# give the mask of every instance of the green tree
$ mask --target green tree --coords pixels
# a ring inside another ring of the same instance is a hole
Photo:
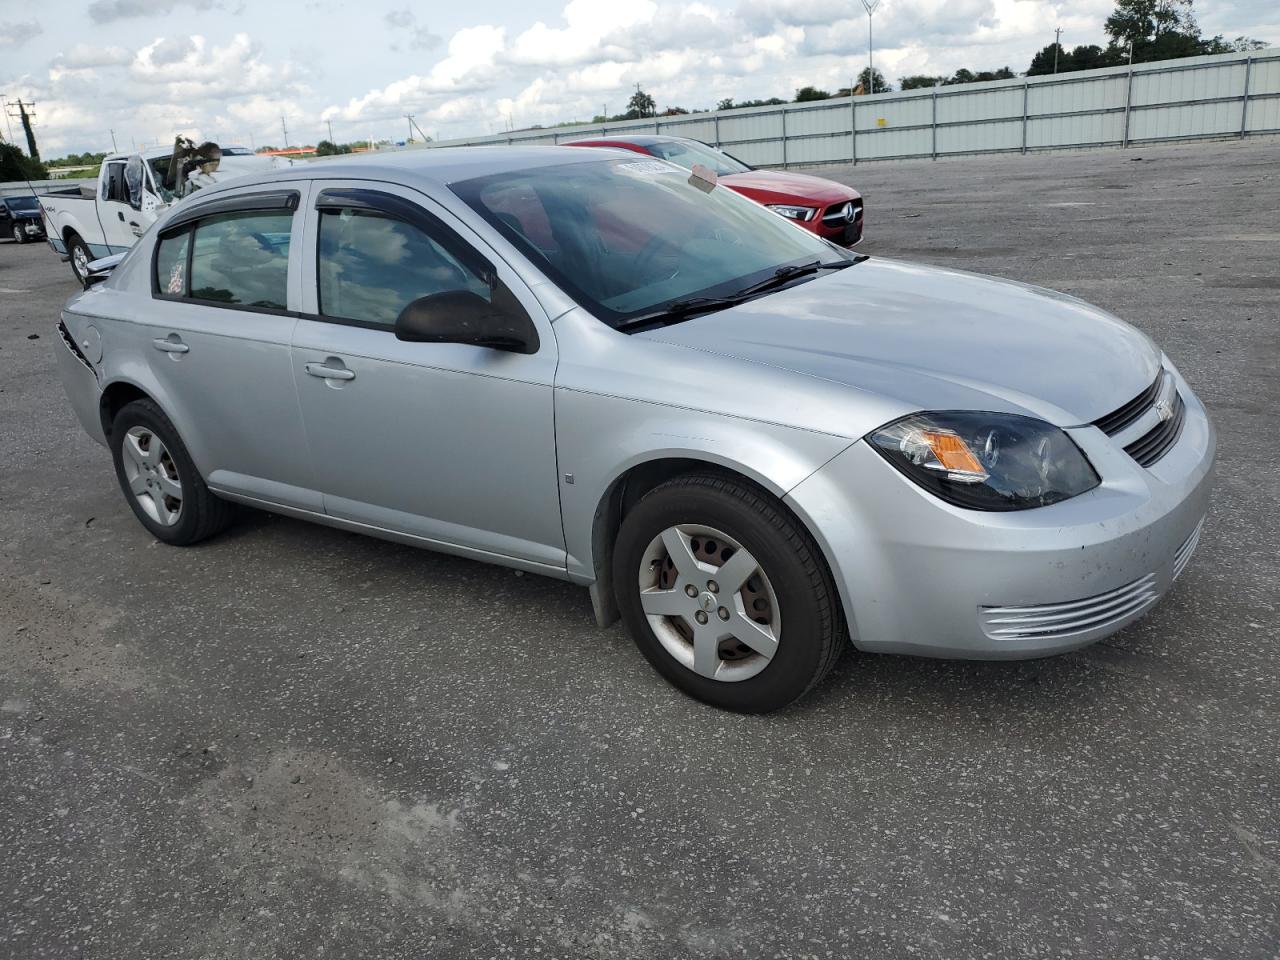
[[[872,67],[866,67],[858,74],[857,83],[867,93],[881,93],[890,91],[892,88],[879,70],[872,71]]]
[[[656,112],[656,103],[653,97],[642,90],[637,89],[628,102],[627,119],[635,119],[655,116]]]
[[[348,154],[352,152],[351,147],[347,145],[342,145],[336,144],[328,140],[321,140],[316,144],[315,151],[315,156],[327,156],[344,154]]]
[[[716,110],[728,110],[736,108],[733,98],[724,98],[717,103]]]
[[[794,102],[805,102],[829,99],[831,95],[828,91],[816,88],[812,86],[805,86],[796,90]]]
[[[945,78],[937,76],[921,75],[914,75],[900,78],[899,85],[901,90],[905,91],[909,90],[930,88],[942,84]]]
[[[0,142],[0,181],[41,180],[48,178],[48,171],[44,163],[26,156],[16,145]]]

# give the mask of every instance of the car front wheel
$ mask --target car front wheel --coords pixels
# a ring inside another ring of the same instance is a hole
[[[23,229],[19,224],[15,223],[12,228],[12,235],[15,242],[19,244],[24,244],[27,242],[27,238]]]
[[[769,712],[790,703],[818,684],[835,663],[847,641],[832,580],[813,540],[776,499],[746,483],[710,474],[678,477],[651,490],[624,516],[614,555],[614,585],[623,620],[641,652],[663,676],[684,692],[711,705],[742,712]]]
[[[125,405],[113,419],[111,446],[118,482],[136,517],[153,536],[166,543],[183,546],[196,543],[225,529],[233,519],[234,506],[211,493],[203,481],[178,433],[162,410],[151,400],[141,399]]]

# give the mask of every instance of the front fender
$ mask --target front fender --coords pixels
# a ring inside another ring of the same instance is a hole
[[[567,554],[567,573],[580,583],[594,583],[602,543],[596,535],[597,521],[621,479],[637,466],[655,461],[678,459],[699,461],[742,475],[780,498],[851,444],[848,438],[646,401],[620,398],[568,389],[557,389],[555,403],[562,514]]]

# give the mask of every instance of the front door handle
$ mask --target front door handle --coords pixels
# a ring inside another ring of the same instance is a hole
[[[125,216],[122,211],[118,211],[118,217],[121,222],[125,222]]]
[[[168,338],[157,338],[153,340],[153,345],[156,349],[166,353],[183,354],[189,352],[189,346],[182,342],[174,336],[172,339]]]
[[[323,379],[347,381],[353,380],[356,376],[355,372],[344,367],[336,367],[318,363],[307,363],[304,368],[307,374]]]

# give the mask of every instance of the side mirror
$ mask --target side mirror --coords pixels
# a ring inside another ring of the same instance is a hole
[[[537,351],[539,343],[537,332],[529,318],[506,290],[499,286],[494,293],[495,302],[491,303],[473,292],[464,290],[429,295],[411,302],[399,314],[394,329],[397,339],[408,342],[451,343],[465,343],[518,353],[531,354]]]

